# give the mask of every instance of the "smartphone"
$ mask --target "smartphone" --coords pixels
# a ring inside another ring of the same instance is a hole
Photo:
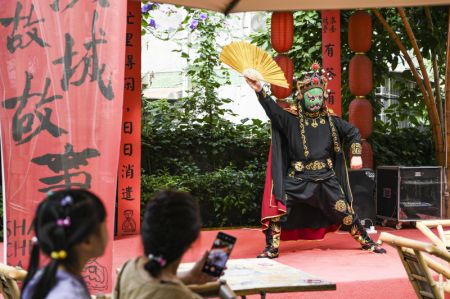
[[[219,277],[222,273],[228,259],[234,246],[236,241],[235,237],[222,232],[219,232],[214,242],[202,269],[203,272],[215,277]]]

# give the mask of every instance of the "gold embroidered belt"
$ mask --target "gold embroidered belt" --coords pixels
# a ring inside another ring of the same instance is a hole
[[[297,161],[292,162],[291,165],[292,169],[299,172],[306,170],[320,170],[326,168],[332,169],[333,168],[333,164],[332,160],[329,158],[325,160],[318,160],[309,162]]]

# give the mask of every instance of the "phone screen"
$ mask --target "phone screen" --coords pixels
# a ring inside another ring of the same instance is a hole
[[[216,277],[220,276],[224,268],[233,248],[236,241],[236,238],[223,232],[219,232],[214,242],[207,258],[203,267],[202,271],[208,274]]]

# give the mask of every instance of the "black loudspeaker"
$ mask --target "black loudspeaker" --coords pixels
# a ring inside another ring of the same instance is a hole
[[[353,197],[353,208],[361,220],[365,220],[363,222],[365,227],[369,227],[371,225],[375,225],[376,215],[375,187],[375,173],[372,169],[366,168],[358,170],[349,170],[349,182]]]

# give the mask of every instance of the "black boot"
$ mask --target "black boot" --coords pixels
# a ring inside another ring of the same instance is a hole
[[[268,258],[270,259],[277,258],[279,255],[278,251],[280,239],[281,229],[279,221],[279,218],[273,218],[269,223],[269,227],[264,231],[266,243],[266,246],[263,252],[256,257],[259,258]]]
[[[353,224],[351,229],[350,232],[353,238],[361,244],[362,251],[363,250],[365,250],[377,253],[386,253],[385,249],[381,247],[381,245],[373,241],[369,236],[359,220],[358,218]]]

